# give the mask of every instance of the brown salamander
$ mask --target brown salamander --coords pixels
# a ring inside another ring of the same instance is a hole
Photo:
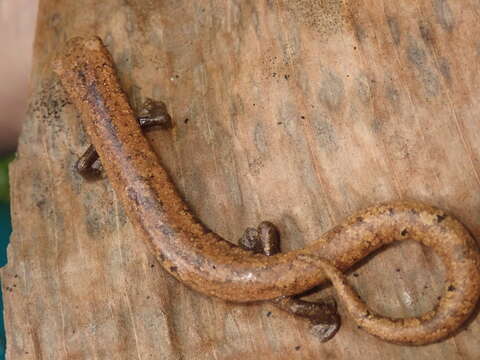
[[[348,311],[361,328],[378,337],[390,342],[419,345],[438,341],[453,333],[472,312],[480,296],[480,258],[476,242],[461,223],[441,210],[414,201],[402,201],[373,206],[350,217],[304,249],[268,256],[243,249],[228,242],[204,226],[191,212],[183,200],[143,134],[125,95],[119,84],[111,57],[99,38],[71,39],[55,64],[55,68],[70,99],[81,115],[83,123],[108,177],[130,220],[147,242],[165,269],[178,279],[195,290],[227,300],[241,302],[272,299],[301,293],[330,279]],[[417,318],[393,319],[382,317],[367,308],[347,282],[342,272],[384,245],[409,238],[415,240],[432,249],[442,260],[447,271],[444,293],[436,308]]]

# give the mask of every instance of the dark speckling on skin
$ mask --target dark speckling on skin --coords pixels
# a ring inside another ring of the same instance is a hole
[[[167,236],[171,236],[174,235],[175,232],[173,228],[172,230],[172,227],[167,225],[160,225],[159,227],[162,233]]]

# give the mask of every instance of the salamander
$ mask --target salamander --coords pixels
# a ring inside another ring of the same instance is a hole
[[[205,294],[231,301],[244,302],[272,299],[301,293],[330,279],[350,314],[362,329],[386,341],[405,344],[420,345],[441,340],[456,331],[472,312],[480,296],[480,258],[477,244],[468,231],[459,221],[444,211],[416,201],[398,201],[372,206],[349,217],[305,248],[269,256],[246,250],[227,241],[201,223],[187,206],[144,135],[125,94],[120,87],[111,56],[98,37],[71,39],[54,63],[54,67],[69,98],[80,114],[85,128],[100,159],[110,182],[132,223],[148,244],[165,270],[189,287]],[[442,260],[447,270],[443,296],[434,309],[416,318],[390,319],[375,313],[367,307],[349,285],[342,273],[373,252],[389,243],[407,239],[413,239],[432,249]]]

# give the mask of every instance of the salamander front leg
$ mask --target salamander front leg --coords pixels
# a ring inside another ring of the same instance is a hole
[[[336,302],[332,297],[320,302],[308,302],[292,296],[283,296],[269,301],[278,308],[293,315],[310,320],[312,334],[319,338],[321,342],[325,342],[331,339],[336,333],[340,326],[340,318],[337,312]],[[280,237],[278,229],[271,222],[263,222],[256,228],[247,228],[243,236],[239,241],[239,246],[247,250],[271,256],[280,252]]]
[[[172,125],[171,117],[168,112],[166,106],[163,102],[157,101],[147,98],[143,104],[142,109],[138,115],[137,119],[143,131],[148,131],[154,128],[169,129]],[[83,155],[78,160],[75,167],[80,175],[87,180],[97,180],[101,175],[102,171],[102,167],[99,160],[99,157],[94,147],[90,145]]]

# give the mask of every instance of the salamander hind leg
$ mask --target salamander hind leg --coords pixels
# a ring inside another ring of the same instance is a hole
[[[337,312],[336,302],[332,297],[320,302],[308,302],[292,296],[283,296],[269,301],[274,305],[281,310],[298,317],[304,318],[310,321],[311,325],[311,333],[318,338],[321,342],[325,342],[331,339],[337,332],[340,326],[340,318]],[[239,242],[239,246],[247,250],[272,256],[280,252],[280,235],[278,229],[271,222],[263,222],[256,228],[247,228]]]

